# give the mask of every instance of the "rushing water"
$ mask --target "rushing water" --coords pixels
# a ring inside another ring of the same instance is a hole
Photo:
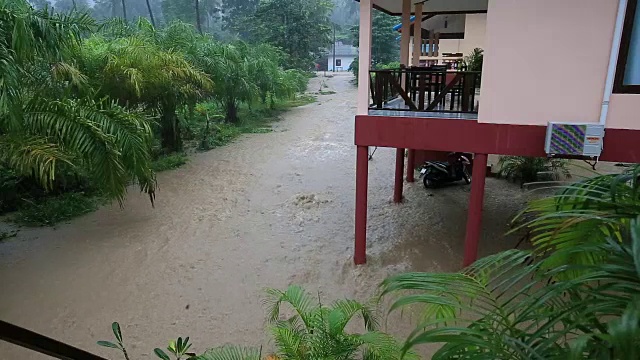
[[[17,237],[0,243],[0,318],[102,355],[117,357],[116,353],[96,347],[95,340],[110,339],[110,322],[120,321],[128,348],[136,359],[152,358],[152,349],[177,336],[192,336],[196,350],[227,343],[269,346],[264,330],[264,313],[261,302],[264,287],[283,288],[295,282],[328,300],[345,297],[367,300],[385,276],[400,271],[455,271],[461,263],[469,186],[460,185],[427,192],[419,182],[405,187],[406,201],[400,206],[391,203],[395,152],[391,149],[379,149],[370,163],[368,249],[368,265],[359,267],[352,266],[355,186],[355,148],[353,141],[356,90],[347,74],[324,79],[334,95],[319,95],[319,102],[291,110],[274,127],[274,133],[248,135],[230,145],[204,153],[195,154],[185,167],[160,174],[156,208],[151,208],[147,197],[132,188],[123,210],[115,204],[56,228],[22,229]],[[515,240],[502,237],[508,222],[526,199],[519,188],[488,178],[483,239],[480,247],[483,254],[515,246]],[[0,342],[0,358],[39,359],[43,356]],[[412,326],[410,317],[389,320],[389,331],[403,333]],[[310,89],[317,90],[321,79],[313,79]]]

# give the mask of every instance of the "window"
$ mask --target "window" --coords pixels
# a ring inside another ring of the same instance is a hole
[[[614,93],[635,93],[640,94],[640,10],[638,7],[639,0],[629,0],[626,11],[624,23],[619,56],[614,84]]]
[[[341,59],[336,59],[336,66],[338,67],[342,66],[341,63]]]

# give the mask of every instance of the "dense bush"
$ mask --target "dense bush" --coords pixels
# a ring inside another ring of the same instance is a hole
[[[428,343],[445,343],[432,359],[637,359],[640,354],[640,210],[640,167],[624,174],[600,176],[561,188],[557,195],[532,202],[518,221],[531,233],[532,250],[511,250],[484,258],[457,274],[411,273],[394,276],[382,283],[385,295],[399,295],[391,309],[404,309],[410,306],[423,306],[424,315],[405,345],[405,349]]]
[[[528,182],[533,182],[543,180],[559,181],[563,178],[570,178],[571,175],[568,169],[568,161],[564,159],[553,159],[517,156],[501,156],[498,162],[499,176],[515,181],[519,181],[521,185]],[[546,174],[547,178],[543,178]]]
[[[215,104],[215,110],[207,114],[217,122],[207,129],[241,123],[239,109],[261,102],[273,108],[282,100],[292,99],[306,88],[308,77],[298,70],[284,70],[281,66],[284,55],[273,46],[240,42],[223,43],[208,35],[201,35],[189,24],[174,22],[163,28],[157,28],[143,18],[131,23],[118,19],[111,19],[100,25],[85,12],[55,13],[46,8],[36,10],[25,0],[0,0],[0,77],[0,213],[20,208],[24,198],[36,204],[48,194],[83,193],[88,189],[110,200],[124,201],[127,186],[136,182],[153,203],[156,184],[155,169],[167,168],[167,157],[153,164],[155,156],[183,150],[185,120],[193,121],[198,103]],[[203,148],[209,148],[228,140],[210,142],[209,134],[198,134]],[[220,114],[227,120],[220,123]]]

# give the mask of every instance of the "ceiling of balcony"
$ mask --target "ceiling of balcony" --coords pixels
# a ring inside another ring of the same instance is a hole
[[[423,2],[423,13],[443,13],[441,14],[448,13],[478,13],[487,11],[488,0],[411,0],[412,4],[412,12],[413,14],[415,4],[418,3]],[[402,0],[373,0],[374,6],[378,9],[394,15],[401,15],[402,11]]]

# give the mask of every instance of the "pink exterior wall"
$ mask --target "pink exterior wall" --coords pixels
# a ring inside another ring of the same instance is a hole
[[[546,125],[548,121],[569,122],[597,122],[599,118],[614,29],[618,0],[490,0],[487,17],[486,42],[479,115],[479,122],[536,125]],[[640,99],[640,95],[613,95],[611,100],[607,127],[640,129],[640,122],[631,117]]]
[[[638,111],[640,108],[640,94],[612,94],[610,101],[609,112],[607,122],[607,128],[630,129],[640,130],[640,118],[638,115]]]

